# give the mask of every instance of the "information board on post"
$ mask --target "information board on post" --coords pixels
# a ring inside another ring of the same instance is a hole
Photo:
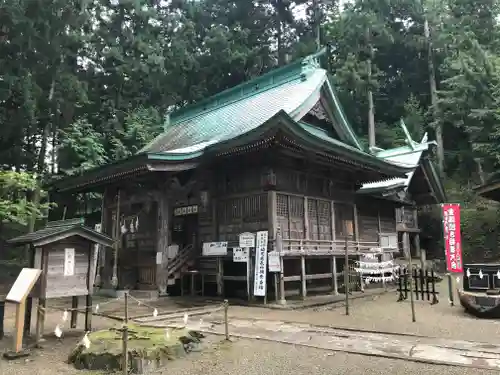
[[[226,242],[206,242],[208,243],[203,243],[202,251],[202,255],[205,256],[226,256],[227,254],[227,249],[228,243]]]
[[[244,248],[254,248],[255,246],[256,236],[254,233],[248,232],[244,232],[246,233],[241,233],[239,236],[239,247]]]
[[[447,266],[447,270],[452,273],[463,273],[462,249],[461,242],[460,219],[460,204],[441,204],[443,217],[443,230],[445,247],[445,251]]]
[[[268,253],[268,264],[269,272],[281,272],[280,254],[276,251],[272,251]]]
[[[265,297],[266,293],[267,262],[268,235],[268,231],[258,231],[256,237],[255,267],[254,290],[254,296],[260,296]]]
[[[237,248],[233,248],[233,262],[243,263],[248,262],[249,256],[249,249],[247,248],[235,247]]]
[[[42,271],[39,269],[23,268],[15,281],[6,297],[6,301],[11,302],[18,303],[22,303],[27,297],[35,284],[38,280],[40,276]]]

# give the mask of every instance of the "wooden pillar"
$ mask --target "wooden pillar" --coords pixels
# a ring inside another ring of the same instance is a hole
[[[280,303],[284,305],[285,303],[286,305],[285,285],[284,280],[285,275],[284,268],[284,257],[282,256],[280,256],[280,263],[281,271],[279,277],[280,275],[279,285],[280,293],[279,291],[280,297]]]
[[[94,249],[92,243],[89,247],[88,271],[87,276],[87,286],[88,290],[86,298],[85,309],[85,331],[90,333],[92,322],[92,297],[94,281]]]
[[[419,233],[415,233],[414,238],[414,246],[416,250],[417,256],[419,256],[421,264],[421,267],[424,271],[426,268],[426,254],[425,250],[421,249],[420,244],[420,237]]]
[[[334,256],[333,255],[331,260],[332,272],[332,287],[333,293],[334,295],[338,295],[338,287],[337,272],[337,268],[336,257]]]
[[[268,191],[268,222],[269,240],[275,241],[276,237],[277,223],[277,204],[276,191]]]
[[[121,192],[118,187],[116,198],[116,210],[114,224],[114,232],[113,237],[115,241],[114,245],[113,258],[113,263],[111,283],[112,287],[116,289],[118,288],[118,259],[121,246],[121,237],[120,218],[121,214],[120,210],[121,202]]]
[[[305,256],[301,256],[301,294],[302,298],[305,298],[307,295],[306,273],[306,267]]]
[[[353,209],[354,221],[354,232],[355,240],[357,244],[357,248],[358,252],[360,250],[359,245],[359,235],[358,216],[357,206],[358,205],[354,204]]]
[[[165,296],[167,293],[168,280],[169,276],[167,272],[168,266],[168,249],[169,243],[170,221],[169,223],[170,215],[170,207],[168,193],[165,189],[161,189],[156,195],[156,199],[158,203],[158,232],[159,234],[157,243],[156,266],[156,286],[161,296]]]
[[[74,330],[77,326],[78,310],[77,312],[78,306],[78,296],[73,296],[72,299],[72,304],[71,308],[72,308],[71,312],[70,323],[70,327]]]
[[[38,300],[38,306],[36,326],[36,343],[39,343],[43,336],[44,329],[45,325],[46,311],[46,298],[45,298],[47,287],[48,258],[48,249],[40,248],[36,250],[35,265],[40,264],[40,269],[42,269],[42,273],[40,277],[40,297]]]
[[[113,227],[113,221],[110,208],[109,208],[113,201],[115,194],[115,190],[107,186],[103,194],[101,221],[101,232],[112,237],[114,236]],[[106,247],[101,249],[99,264],[100,270],[101,286],[106,289],[111,289],[112,265],[112,259],[114,248]]]
[[[308,198],[306,197],[304,197],[304,239],[309,239],[310,234],[309,229],[308,210]]]

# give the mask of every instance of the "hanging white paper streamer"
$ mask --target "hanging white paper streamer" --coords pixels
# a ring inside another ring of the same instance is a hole
[[[95,312],[98,313],[99,309],[99,304],[96,304],[95,308]]]
[[[381,262],[364,262],[360,261],[356,262],[359,267],[355,268],[355,271],[360,274],[363,281],[367,284],[379,282],[386,282],[395,280],[398,277],[393,273],[401,267],[398,265],[394,265],[392,260]],[[391,274],[387,277],[386,274]],[[372,258],[376,260],[376,257]],[[367,258],[365,254],[365,258]],[[378,276],[371,276],[376,275]]]
[[[387,261],[381,262],[368,262],[356,261],[360,268],[385,268],[393,265],[393,261],[391,260]]]
[[[65,322],[67,321],[68,317],[68,312],[66,309],[63,313],[62,317],[62,321]]]
[[[183,320],[185,326],[186,324],[187,326],[188,320],[188,314],[186,313],[185,312]]]
[[[81,343],[82,343],[83,346],[87,349],[89,349],[91,344],[90,339],[88,337],[88,333],[86,333],[83,338]]]
[[[484,276],[481,269],[480,271],[479,269],[479,274],[478,274],[480,279],[483,279],[483,275]]]
[[[153,317],[157,317],[158,315],[158,310],[155,308],[153,312]]]
[[[61,337],[63,332],[62,331],[59,325],[57,325],[54,331],[55,336],[58,338],[60,338]]]

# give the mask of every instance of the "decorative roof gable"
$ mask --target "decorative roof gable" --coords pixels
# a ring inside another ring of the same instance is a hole
[[[436,145],[436,141],[428,141],[428,136],[426,132],[419,143],[415,142],[410,135],[403,121],[401,119],[401,126],[405,134],[407,146],[384,150],[380,149],[372,149],[376,157],[403,167],[411,168],[411,171],[406,173],[406,178],[393,178],[388,180],[363,184],[361,188],[358,192],[362,194],[371,194],[389,192],[402,191],[407,192],[417,171],[422,168],[435,200],[435,203],[442,203],[446,199],[444,189],[441,181],[435,170],[431,161],[425,157],[432,145]]]

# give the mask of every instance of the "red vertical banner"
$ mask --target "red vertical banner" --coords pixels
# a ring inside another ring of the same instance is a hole
[[[460,204],[442,204],[443,224],[443,228],[446,258],[448,271],[454,273],[463,273],[462,248],[460,226]]]

